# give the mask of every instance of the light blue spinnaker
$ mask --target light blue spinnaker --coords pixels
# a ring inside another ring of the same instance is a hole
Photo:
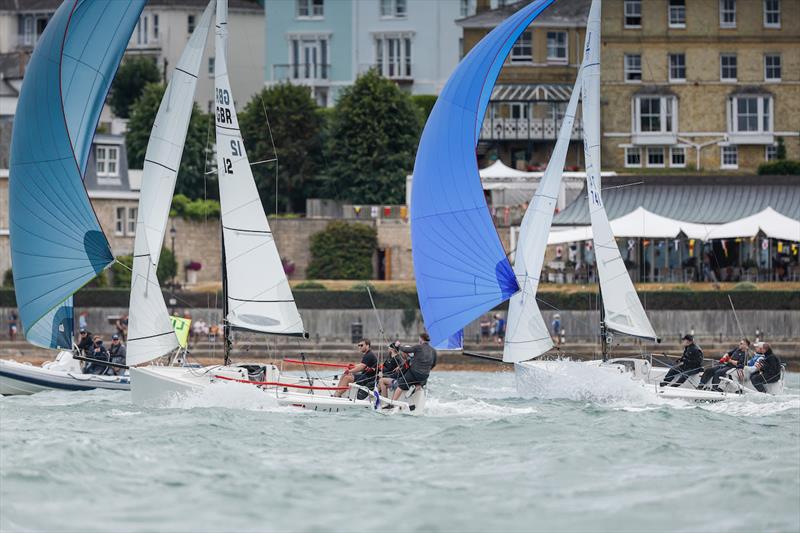
[[[15,117],[11,148],[9,204],[11,250],[16,296],[24,332],[28,342],[45,347],[70,347],[73,336],[72,295],[114,261],[109,245],[91,205],[82,180],[88,160],[91,144],[107,92],[136,23],[145,4],[145,0],[122,1],[108,0],[67,0],[61,5],[47,25],[27,67]]]
[[[530,24],[553,0],[536,0],[512,15],[480,41],[459,64],[440,94],[427,122],[418,148],[412,184],[411,211],[411,229],[414,269],[421,310],[433,344],[437,345],[480,315],[513,295],[519,287],[492,220],[480,182],[475,151],[482,123],[491,93],[500,70],[514,43]]]

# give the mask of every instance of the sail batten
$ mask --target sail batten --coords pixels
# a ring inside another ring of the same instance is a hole
[[[305,336],[305,330],[285,274],[279,253],[256,187],[240,130],[227,70],[227,0],[218,0],[215,39],[215,115],[217,159],[220,195],[223,256],[225,321],[228,328],[280,335]]]
[[[621,256],[602,199],[600,172],[601,166],[600,133],[600,0],[593,0],[587,25],[587,42],[584,54],[585,64],[582,79],[582,106],[584,122],[584,147],[586,167],[587,191],[596,261],[603,303],[605,324],[607,329],[632,336],[654,340],[658,339],[639,299]]]
[[[495,81],[513,44],[528,26],[553,0],[536,0],[515,13],[481,40],[460,63],[441,92],[428,119],[419,144],[413,174],[411,198],[411,236],[415,275],[421,310],[433,345],[441,343],[483,313],[506,300],[519,290],[517,279],[505,253],[485,199],[479,176],[475,151],[483,119]]]
[[[11,252],[16,294],[25,338],[33,344],[50,348],[70,348],[73,336],[72,295],[108,267],[114,259],[85,189],[83,179],[96,126],[111,82],[145,2],[141,0],[128,2],[72,0],[63,3],[49,21],[28,63],[18,103],[12,138],[9,180],[9,208]]]
[[[157,275],[157,268],[166,231],[173,194],[193,107],[197,78],[214,11],[214,0],[211,0],[199,20],[176,65],[157,112],[145,156],[136,229],[131,290],[127,358],[128,364],[141,364],[179,348],[179,342],[172,325]]]

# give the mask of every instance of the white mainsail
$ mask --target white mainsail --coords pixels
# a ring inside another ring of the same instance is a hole
[[[219,179],[227,312],[228,326],[266,333],[302,336],[305,331],[283,268],[280,257],[257,191],[239,127],[227,70],[227,0],[219,0],[217,4],[215,80],[215,107],[217,165]]]
[[[657,340],[657,336],[648,319],[629,276],[612,231],[602,200],[600,174],[601,163],[600,132],[600,0],[593,0],[589,14],[582,80],[582,104],[587,182],[595,255],[607,328],[625,334]]]
[[[193,105],[197,79],[212,17],[214,0],[205,9],[175,68],[157,113],[145,155],[135,237],[126,362],[130,365],[143,363],[170,352],[178,347],[178,340],[173,329],[156,274],[157,267],[168,220],[170,207]]]
[[[518,243],[515,254],[514,270],[521,290],[512,296],[509,307],[507,332],[504,345],[503,362],[518,362],[536,357],[551,349],[553,343],[536,301],[536,296],[548,238],[561,185],[562,177],[579,98],[581,83],[581,73],[580,69],[572,91],[556,144],[545,172],[521,223]]]

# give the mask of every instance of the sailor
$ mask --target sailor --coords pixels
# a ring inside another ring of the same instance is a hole
[[[404,362],[399,349],[399,345],[396,341],[388,345],[389,356],[380,369],[381,371],[381,378],[379,382],[379,391],[381,396],[388,397],[389,389],[402,372],[402,368]]]
[[[750,375],[750,379],[753,385],[759,392],[766,393],[766,385],[770,383],[774,383],[779,381],[781,377],[782,365],[780,359],[773,352],[769,344],[765,342],[756,343],[756,353],[761,355],[761,358],[756,361],[754,365],[755,371]]]
[[[424,386],[429,376],[432,369],[436,366],[437,356],[436,350],[429,344],[430,338],[428,334],[424,332],[419,335],[419,344],[411,346],[401,346],[400,350],[406,360],[402,374],[396,380],[397,388],[393,395],[392,400],[398,400],[404,391],[409,390],[412,385]]]
[[[751,344],[748,338],[742,338],[739,342],[738,346],[725,353],[719,361],[719,364],[713,366],[705,371],[702,376],[698,388],[705,388],[710,379],[714,390],[720,390],[718,386],[720,379],[729,373],[732,369],[742,369],[747,359],[747,354]]]
[[[109,350],[110,362],[116,364],[125,365],[126,359],[126,347],[122,342],[118,334],[114,334],[112,337],[112,342]],[[106,373],[117,375],[121,374],[123,369],[116,367],[109,367],[109,371]]]
[[[670,368],[659,386],[667,386],[677,375],[677,379],[670,385],[677,388],[684,383],[689,376],[702,371],[703,353],[701,349],[694,343],[694,337],[690,334],[685,334],[682,339],[682,344],[684,347],[683,355],[679,358],[675,365]]]
[[[93,337],[93,347],[88,357],[96,361],[109,362],[109,355],[107,350],[103,345],[103,339],[97,335]],[[85,374],[96,374],[100,375],[105,374],[108,368],[107,366],[101,363],[91,362],[85,366],[83,370]]]
[[[352,383],[354,383],[372,388],[373,387],[378,365],[378,359],[371,350],[371,342],[367,339],[361,339],[357,345],[358,349],[362,356],[360,363],[353,365],[345,371],[339,381],[338,386],[343,389],[336,391],[335,396],[341,397],[347,391],[346,389]]]
[[[79,333],[79,338],[77,346],[79,354],[87,357],[90,356],[93,351],[93,336],[85,327],[81,327]]]

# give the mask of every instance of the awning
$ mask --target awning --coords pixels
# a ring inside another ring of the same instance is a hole
[[[684,222],[657,215],[640,207],[629,213],[610,222],[615,237],[638,238],[674,238],[681,234],[694,239],[707,240],[707,236],[718,226],[690,223]],[[591,226],[586,225],[562,231],[551,231],[548,240],[548,244],[556,244],[588,240],[592,238]]]
[[[718,226],[709,233],[707,239],[718,239],[742,237],[753,237],[762,232],[768,237],[776,239],[792,241],[800,241],[800,222],[785,216],[768,207],[768,208],[756,214]]]
[[[572,85],[564,84],[496,84],[493,90],[489,101],[526,102],[544,101],[547,102],[562,102],[566,103],[570,97],[572,89]]]

